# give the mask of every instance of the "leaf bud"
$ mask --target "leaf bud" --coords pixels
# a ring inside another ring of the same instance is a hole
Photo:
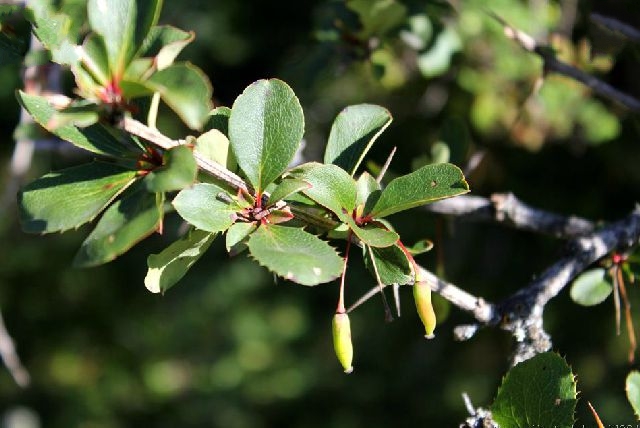
[[[353,370],[352,362],[353,358],[353,347],[351,338],[350,321],[347,313],[342,312],[334,314],[332,325],[334,349],[337,357],[344,369],[344,373],[350,374]]]
[[[417,311],[420,318],[425,328],[425,338],[430,339],[434,337],[434,332],[436,325],[436,317],[431,300],[431,289],[427,282],[419,281],[413,285],[413,293]]]

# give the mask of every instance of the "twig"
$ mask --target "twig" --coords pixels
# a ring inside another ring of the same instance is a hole
[[[424,207],[426,211],[452,216],[459,216],[466,220],[483,221],[491,221],[508,225],[517,229],[526,230],[562,238],[570,238],[587,234],[592,232],[594,228],[593,223],[585,219],[574,216],[565,216],[532,207],[519,200],[512,192],[503,194],[494,194],[489,198],[467,195],[460,196],[435,202]]]
[[[30,376],[28,372],[22,364],[16,350],[14,342],[6,328],[2,315],[0,314],[0,356],[4,364],[18,386],[24,387],[28,386],[30,382]]]
[[[497,428],[497,424],[493,421],[491,411],[481,408],[474,408],[469,396],[466,392],[462,392],[462,396],[466,409],[470,416],[458,427],[463,428]]]
[[[556,58],[554,51],[551,47],[537,43],[534,38],[522,31],[510,25],[502,18],[491,12],[486,12],[503,26],[505,36],[517,42],[521,47],[529,52],[537,54],[543,61],[543,73],[552,72],[563,75],[584,84],[600,95],[606,97],[623,105],[635,112],[640,112],[640,100],[617,89],[605,82],[579,69],[561,61]]]
[[[499,304],[499,313],[503,319],[502,328],[512,333],[518,342],[512,361],[514,365],[533,356],[538,353],[551,349],[551,340],[543,328],[542,317],[545,305],[561,291],[574,278],[595,262],[615,250],[625,250],[638,244],[640,237],[640,209],[636,209],[626,217],[599,230],[587,236],[575,239],[569,243],[567,255],[548,268],[535,280],[526,287],[519,290]]]
[[[123,120],[123,129],[130,133],[146,140],[164,149],[169,149],[181,145],[186,144],[186,140],[173,140],[167,137],[157,130],[149,127],[134,119],[127,117]],[[237,189],[248,190],[248,186],[239,176],[220,165],[209,160],[196,150],[194,150],[194,156],[199,167],[203,170],[237,190]]]
[[[442,280],[422,267],[421,276],[430,283],[433,290],[457,307],[471,314],[479,324],[463,326],[456,331],[456,338],[461,339],[470,339],[480,326],[498,325],[512,334],[517,344],[512,360],[514,365],[551,348],[551,339],[544,329],[542,317],[545,305],[553,298],[560,293],[569,282],[592,264],[613,251],[625,250],[637,245],[640,238],[640,207],[625,218],[582,237],[578,236],[569,242],[567,254],[544,271],[539,277],[498,304],[489,303],[480,297],[476,297],[454,285]],[[362,304],[379,292],[379,288],[375,287],[359,299],[349,310]],[[470,205],[477,209],[481,200],[475,197]],[[460,209],[458,214],[465,211]]]
[[[640,43],[640,31],[634,27],[624,23],[614,18],[609,17],[596,13],[591,13],[590,18],[593,22],[609,30],[619,34],[627,38],[636,43]]]

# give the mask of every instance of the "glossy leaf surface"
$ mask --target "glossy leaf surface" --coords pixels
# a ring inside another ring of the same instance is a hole
[[[20,219],[23,230],[33,233],[47,233],[63,231],[77,227],[92,220],[124,189],[135,180],[136,172],[116,165],[102,162],[94,162],[50,173],[34,181],[23,188],[18,197],[20,213]]]
[[[217,235],[217,234],[203,231],[196,229],[192,229],[185,235],[157,254],[152,254],[147,258],[148,271],[144,281],[147,289],[153,293],[163,293],[177,283],[188,271],[191,267],[207,250]]]
[[[100,219],[95,228],[83,243],[74,260],[74,266],[85,267],[94,266],[109,262],[130,249],[138,242],[157,230],[162,220],[162,210],[163,198],[161,194],[148,193],[144,188],[139,188],[118,200],[107,209]]]
[[[374,217],[384,217],[395,213],[442,199],[466,193],[470,190],[460,169],[452,164],[433,164],[425,166],[410,174],[392,180],[382,192],[370,213]]]
[[[259,193],[282,174],[295,155],[303,135],[304,127],[304,117],[302,108],[292,89],[285,83],[276,79],[258,81],[249,86],[234,102],[229,122],[229,138],[238,163],[251,184]]]
[[[100,155],[120,156],[131,152],[131,149],[134,145],[133,141],[127,136],[117,137],[102,124],[96,124],[83,128],[69,124],[48,130],[62,139],[70,142],[78,147]],[[50,122],[55,116],[58,111],[43,97],[27,94],[21,91],[17,92],[18,99],[23,106],[33,117],[37,123],[47,129]]]
[[[516,365],[506,375],[491,408],[494,420],[503,428],[528,428],[533,426],[567,428],[572,427],[577,398],[575,378],[570,368],[562,357],[552,352],[545,352]]]
[[[376,105],[366,104],[360,104],[347,107],[340,112],[333,123],[325,151],[324,160],[325,164],[335,164],[346,170],[349,174],[353,175],[374,142],[392,121],[392,117],[388,110]]]
[[[206,75],[197,67],[189,63],[176,63],[154,74],[143,84],[154,92],[158,92],[165,103],[180,116],[184,123],[192,129],[201,129],[212,107],[211,99],[212,95],[212,87]]]
[[[570,290],[570,297],[577,303],[584,306],[591,306],[596,305],[604,301],[613,291],[613,286],[606,276],[606,271],[602,268],[598,268],[588,270],[580,274],[574,281]]]
[[[163,166],[153,171],[147,175],[144,180],[148,190],[152,192],[164,192],[180,190],[194,183],[197,173],[197,165],[193,155],[192,149],[184,145],[170,149],[163,154]]]
[[[311,286],[330,281],[339,276],[342,270],[343,259],[323,240],[301,229],[275,225],[266,227],[260,226],[250,237],[248,244],[251,254],[259,263],[280,276],[301,284]]]
[[[219,194],[227,194],[224,190],[214,184],[206,183],[199,183],[189,188],[182,190],[173,201],[173,204],[180,216],[188,222],[199,229],[211,232],[219,232],[228,229],[234,222],[233,216],[240,208],[234,203],[227,203],[219,199]]]

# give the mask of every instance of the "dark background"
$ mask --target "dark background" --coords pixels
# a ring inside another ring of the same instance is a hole
[[[176,237],[179,221],[172,216],[164,236],[153,236],[116,261],[99,268],[81,271],[70,267],[73,256],[89,229],[48,236],[29,236],[18,229],[15,204],[7,204],[0,213],[0,307],[33,383],[24,390],[16,386],[7,372],[0,369],[0,414],[5,427],[260,427],[457,426],[467,416],[461,396],[466,391],[476,406],[490,405],[509,363],[512,340],[498,329],[483,330],[469,342],[453,342],[452,328],[472,319],[440,299],[435,300],[440,321],[436,339],[425,342],[409,291],[402,288],[403,317],[385,324],[381,300],[374,298],[351,315],[355,352],[355,373],[344,376],[332,352],[330,322],[338,292],[336,283],[309,288],[278,280],[244,256],[229,259],[219,239],[180,284],[163,296],[152,295],[143,287],[147,254],[159,251]],[[477,8],[483,1],[458,2],[454,10],[439,2],[405,2],[411,14],[427,14],[437,35],[450,25],[459,34],[460,46],[441,73],[429,77],[416,68],[416,53],[400,40],[403,25],[377,38],[390,59],[381,62],[348,43],[321,36],[337,33],[336,22],[358,34],[358,17],[337,1],[275,2],[271,1],[167,1],[160,21],[197,32],[197,39],[180,57],[201,66],[212,80],[216,104],[229,106],[245,86],[260,78],[278,77],[287,81],[300,97],[306,116],[307,159],[318,158],[334,117],[347,104],[366,102],[382,104],[394,114],[394,122],[372,149],[371,162],[381,165],[393,146],[399,147],[391,170],[404,173],[427,159],[434,142],[443,141],[450,146],[451,161],[464,168],[473,154],[482,153],[482,162],[467,176],[474,195],[511,191],[528,204],[563,214],[610,222],[627,214],[640,198],[638,120],[632,113],[561,78],[549,77],[538,104],[526,104],[541,63],[503,36],[498,25]],[[436,248],[418,261],[468,291],[496,302],[524,285],[562,254],[563,241],[494,225],[445,219],[417,210],[392,218],[402,237],[434,239]],[[613,302],[585,309],[571,302],[566,289],[546,307],[545,326],[553,338],[554,349],[567,358],[579,380],[578,423],[595,426],[585,404],[590,400],[606,424],[632,423],[634,418],[623,389],[628,370],[626,333],[616,337]],[[566,57],[638,98],[638,46],[596,27],[587,17],[594,10],[633,24],[640,24],[640,8],[631,1],[578,1],[571,37],[554,41],[560,51],[593,44],[593,54],[610,54],[611,65],[603,70],[584,65],[591,57]],[[514,24],[543,38],[560,27],[569,2],[498,0],[485,5]],[[0,68],[0,162],[8,166],[19,109],[12,92],[21,85],[18,65]],[[39,149],[28,178],[81,161],[82,154]],[[375,284],[357,261],[349,270],[347,296],[351,302]],[[160,126],[170,135],[186,134],[166,111]],[[635,317],[640,294],[635,285],[628,286]],[[588,100],[596,105],[591,116],[581,110]],[[0,186],[6,186],[9,178],[5,171]]]

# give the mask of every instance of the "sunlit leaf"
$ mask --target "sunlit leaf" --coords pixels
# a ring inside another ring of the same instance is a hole
[[[636,416],[640,421],[640,373],[636,370],[632,370],[628,375],[626,379],[626,392],[628,400],[633,408]]]
[[[196,229],[191,229],[188,233],[157,254],[152,254],[147,258],[148,270],[144,281],[147,289],[153,293],[163,293],[177,283],[188,271],[191,267],[207,250],[217,235],[218,234],[203,231]]]
[[[230,148],[229,140],[223,133],[216,129],[212,129],[197,137],[195,144],[195,148],[197,152],[209,160],[217,163],[231,170],[235,169],[236,163]]]
[[[580,274],[574,281],[570,291],[571,298],[577,303],[584,306],[591,306],[596,305],[604,301],[613,291],[613,285],[607,277],[605,269],[599,268],[588,270]]]
[[[155,73],[146,81],[141,83],[153,91],[159,93],[163,101],[180,116],[184,123],[192,129],[201,129],[212,107],[212,88],[208,78],[199,68],[189,63],[175,63]]]
[[[314,163],[303,165],[293,172],[296,177],[309,183],[311,187],[304,191],[304,194],[319,204],[327,208],[333,212],[339,217],[351,214],[355,207],[356,197],[356,184],[352,177],[343,169],[335,165]]]
[[[504,378],[495,400],[491,408],[494,420],[503,428],[529,428],[534,426],[547,427],[569,428],[573,426],[576,401],[576,384],[574,376],[570,368],[562,357],[552,352],[546,352],[520,363],[511,369]]]
[[[97,124],[84,128],[80,128],[70,124],[48,130],[64,140],[68,141],[81,148],[102,155],[110,155],[118,157],[131,152],[131,149],[135,144],[128,135],[122,134],[116,137],[118,131],[112,131],[101,124]],[[17,93],[18,99],[25,109],[32,115],[36,122],[46,129],[57,112],[57,111],[44,97],[26,94],[25,92],[19,91]]]
[[[339,276],[342,270],[343,260],[325,241],[301,229],[279,226],[261,226],[251,234],[248,244],[251,255],[262,265],[282,277],[301,284],[311,286],[330,281]]]
[[[33,25],[33,32],[46,48],[50,51],[53,61],[61,64],[70,65],[74,64],[78,58],[78,54],[76,50],[76,41],[74,35],[70,35],[71,25],[71,21],[69,17],[63,13],[59,13],[52,9],[52,1],[42,0],[33,0],[28,2],[26,10],[25,16]]]
[[[139,48],[153,25],[157,22],[162,4],[162,0],[88,0],[87,7],[89,23],[92,29],[104,39],[111,76],[118,80],[122,77],[128,63]]]
[[[145,177],[144,181],[148,190],[152,192],[164,192],[180,190],[194,183],[198,171],[197,164],[194,158],[192,149],[184,145],[182,145],[166,151],[163,156],[163,166],[154,170]]]
[[[382,192],[370,212],[373,217],[384,217],[405,210],[432,202],[441,199],[466,193],[470,190],[461,170],[452,164],[434,164],[427,165],[412,173],[392,180]]]
[[[387,230],[378,223],[374,223],[361,227],[356,224],[352,217],[348,216],[342,216],[341,219],[347,223],[349,227],[361,241],[367,245],[374,247],[387,247],[396,243],[399,239],[399,235],[391,230]]]
[[[139,55],[143,57],[154,57],[156,66],[158,70],[162,70],[172,64],[182,50],[190,43],[194,40],[195,36],[194,32],[187,32],[171,26],[153,26],[147,36],[140,50]]]
[[[234,215],[240,208],[234,203],[229,203],[220,199],[220,194],[227,194],[223,189],[213,184],[207,183],[201,183],[182,190],[173,201],[173,205],[182,218],[199,229],[211,232],[219,232],[228,229],[234,222]]]
[[[291,178],[287,178],[277,185],[277,186],[271,193],[267,204],[270,205],[287,197],[302,190],[309,189],[311,185],[307,182],[303,180],[299,179]]]
[[[258,227],[254,223],[240,222],[232,225],[226,232],[226,248],[230,256],[235,256],[248,248],[247,244],[248,238],[253,231]]]
[[[304,127],[304,117],[302,108],[292,89],[285,83],[276,79],[258,81],[250,85],[234,102],[229,122],[229,138],[238,163],[249,181],[257,191],[261,192],[284,172],[296,153],[303,135]]]

